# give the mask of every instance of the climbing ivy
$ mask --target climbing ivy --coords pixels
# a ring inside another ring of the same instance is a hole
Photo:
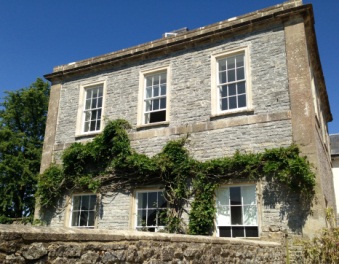
[[[159,183],[164,186],[165,197],[169,206],[165,218],[167,222],[167,231],[173,233],[185,233],[205,235],[210,234],[214,228],[215,204],[215,191],[218,186],[230,181],[249,180],[256,181],[265,177],[265,181],[284,185],[308,199],[312,199],[315,182],[315,176],[307,159],[300,156],[298,147],[294,145],[284,148],[277,148],[266,150],[261,153],[242,153],[238,151],[232,156],[215,159],[203,162],[193,159],[184,147],[186,138],[168,142],[160,153],[152,157],[137,153],[131,148],[129,139],[126,131],[130,126],[127,121],[119,119],[108,123],[102,133],[86,144],[75,143],[65,150],[62,156],[62,166],[53,164],[40,176],[37,193],[43,210],[54,205],[66,191],[87,190],[94,192],[104,192],[108,185],[110,190],[127,189],[131,190],[136,187]],[[181,218],[190,199],[192,198],[188,230]]]

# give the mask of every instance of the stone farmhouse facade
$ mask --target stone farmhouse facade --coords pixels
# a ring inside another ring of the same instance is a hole
[[[53,162],[60,163],[61,153],[74,142],[87,142],[102,131],[106,120],[125,119],[133,126],[128,132],[133,149],[149,156],[157,154],[169,140],[178,139],[189,133],[187,147],[193,157],[202,161],[234,154],[236,150],[254,152],[297,144],[313,165],[316,176],[316,195],[311,214],[304,215],[301,203],[292,196],[286,196],[283,190],[270,190],[265,181],[251,182],[236,182],[220,187],[216,193],[216,201],[227,207],[237,202],[238,207],[232,216],[217,213],[214,236],[258,237],[264,239],[279,240],[283,233],[312,235],[316,229],[326,226],[325,211],[328,207],[336,208],[331,167],[331,160],[327,124],[332,118],[317,46],[312,5],[303,5],[300,0],[285,2],[281,4],[193,30],[183,30],[174,32],[154,41],[89,59],[55,67],[52,73],[44,75],[52,83],[41,169],[41,173]],[[124,191],[99,193],[67,193],[61,202],[61,206],[44,215],[42,220],[52,227],[85,227],[103,229],[138,230],[145,227],[137,220],[141,218],[149,231],[159,231],[162,227],[151,216],[150,200],[158,210],[164,203],[161,184],[149,186],[141,186],[130,192]],[[255,214],[246,215],[245,206],[251,206]],[[40,217],[38,209],[35,217]]]

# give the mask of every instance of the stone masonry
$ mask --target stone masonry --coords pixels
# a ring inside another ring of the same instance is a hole
[[[285,263],[285,252],[279,243],[233,239],[169,234],[125,231],[90,230],[59,228],[49,228],[8,225],[0,225],[0,262],[4,264],[46,263],[57,264],[90,264],[137,263],[152,264],[169,263],[173,264],[178,263],[184,264],[193,263],[240,263],[271,264]]]

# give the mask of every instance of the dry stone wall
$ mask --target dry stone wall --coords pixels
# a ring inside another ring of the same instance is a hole
[[[155,233],[124,231],[92,230],[60,228],[35,227],[16,225],[0,225],[0,263],[41,263],[66,264],[70,263],[85,264],[100,263],[104,264],[119,263],[148,263],[152,264],[163,263],[226,263],[285,263],[285,252],[282,246],[278,243],[236,239],[232,238],[222,238]]]

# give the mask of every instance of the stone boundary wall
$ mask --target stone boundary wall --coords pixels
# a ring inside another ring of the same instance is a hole
[[[0,263],[60,263],[64,264],[75,263],[79,264],[86,263],[100,263],[105,264],[120,263],[207,263],[285,263],[285,250],[279,243],[240,239],[182,235],[128,231],[95,230],[62,228],[36,227],[19,225],[0,225]]]

